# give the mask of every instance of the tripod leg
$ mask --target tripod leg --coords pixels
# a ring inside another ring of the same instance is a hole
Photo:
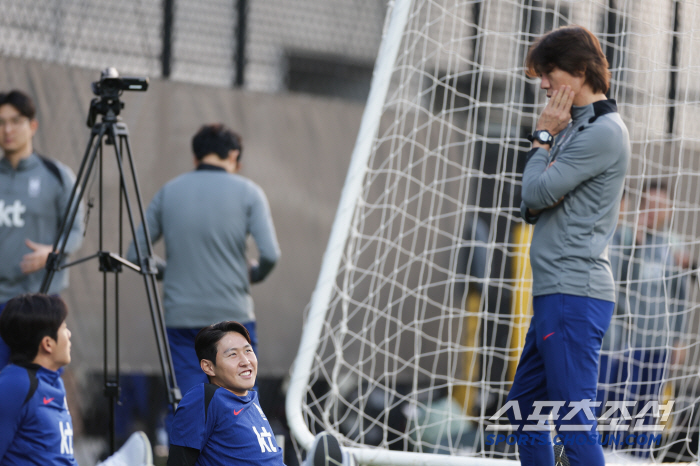
[[[177,386],[170,349],[167,340],[164,317],[158,293],[154,270],[150,266],[153,254],[153,250],[139,188],[127,131],[124,125],[118,127],[112,126],[113,138],[120,143],[115,145],[117,163],[119,167],[121,185],[128,217],[136,251],[143,278],[149,306],[154,327],[154,332],[164,379],[168,392],[169,403],[175,405],[179,402],[181,395]],[[131,203],[131,199],[126,183],[123,155],[126,155],[133,182],[139,214],[143,224],[146,247],[146,251],[143,251],[139,243],[133,209]],[[126,148],[122,154],[122,147]]]
[[[149,270],[149,276],[144,275],[144,282],[148,281],[147,288],[153,290],[153,293],[149,294],[149,306],[152,311],[152,318],[161,360],[161,364],[168,389],[169,402],[176,408],[178,403],[182,396],[177,384],[169,345],[167,341],[167,333],[163,309],[157,289],[155,270]],[[146,242],[146,260],[150,260],[153,256],[153,248],[146,217],[136,171],[127,132],[122,138],[126,147],[126,153],[135,193],[139,215],[142,220],[143,229]],[[131,224],[135,245],[137,246],[135,225],[132,220]],[[150,304],[151,298],[154,304]]]
[[[63,215],[60,227],[53,245],[53,252],[48,261],[47,260],[46,272],[42,281],[40,292],[44,293],[48,292],[52,280],[56,272],[60,267],[59,261],[63,256],[69,235],[80,207],[80,203],[85,192],[93,168],[97,153],[101,146],[101,140],[105,133],[104,125],[100,125],[92,128],[91,135],[74,184],[71,193],[66,210]]]

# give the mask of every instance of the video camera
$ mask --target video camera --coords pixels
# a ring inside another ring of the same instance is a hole
[[[116,96],[120,95],[122,91],[126,90],[131,91],[147,91],[150,80],[146,77],[120,77],[116,68],[110,67],[101,72],[100,80],[92,83],[92,89],[94,94],[98,96]]]
[[[112,114],[115,119],[125,104],[118,99],[123,91],[147,91],[149,83],[149,77],[121,77],[115,67],[109,67],[101,72],[100,80],[92,83],[92,91],[97,97],[92,100],[88,116],[87,123],[87,127],[93,127],[98,114],[107,115]]]

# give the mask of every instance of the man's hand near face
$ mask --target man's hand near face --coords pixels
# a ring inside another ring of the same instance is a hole
[[[571,87],[562,85],[560,89],[554,90],[552,95],[541,115],[536,126],[536,130],[546,130],[553,136],[555,136],[565,129],[571,119],[571,109],[575,94]],[[541,147],[550,150],[549,146],[535,141],[532,148],[537,148]]]
[[[552,95],[541,115],[536,126],[536,130],[548,130],[552,135],[556,135],[566,128],[571,119],[571,109],[575,95],[574,91],[567,85],[562,85],[559,90],[554,90]]]

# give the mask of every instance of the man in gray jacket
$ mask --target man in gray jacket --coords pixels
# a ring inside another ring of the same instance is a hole
[[[61,225],[75,180],[73,172],[65,165],[57,161],[40,156],[34,151],[32,139],[38,128],[35,106],[31,98],[21,91],[15,90],[0,94],[0,147],[3,151],[3,156],[0,160],[0,312],[11,298],[20,294],[39,291],[44,275],[44,267]],[[78,249],[82,241],[83,213],[80,209],[68,237],[64,253],[71,253]],[[57,294],[68,285],[68,270],[62,270],[55,273],[48,294]],[[0,370],[6,365],[9,359],[9,349],[0,338]]]
[[[526,64],[528,75],[541,78],[541,87],[550,99],[537,123],[523,176],[521,213],[525,221],[535,224],[530,253],[533,278],[533,316],[508,400],[516,402],[523,416],[519,419],[510,411],[511,423],[517,425],[519,437],[537,436],[537,441],[519,441],[521,465],[554,465],[552,445],[541,440],[550,433],[544,423],[548,414],[540,410],[543,403],[550,403],[558,435],[573,439],[564,446],[571,465],[601,466],[605,464],[602,448],[598,443],[597,422],[594,418],[599,355],[602,339],[612,317],[615,299],[615,288],[608,255],[608,245],[615,229],[630,152],[628,131],[618,113],[615,101],[606,99],[610,75],[606,59],[595,36],[582,26],[558,28],[540,38],[529,51]]]
[[[146,212],[146,220],[153,243],[163,237],[165,244],[166,263],[161,267],[163,274],[165,320],[178,385],[184,395],[191,387],[206,381],[194,348],[194,340],[199,330],[213,323],[225,320],[234,320],[243,323],[251,336],[253,350],[257,343],[253,305],[250,293],[250,284],[262,281],[272,269],[279,258],[280,252],[267,200],[261,188],[250,180],[239,175],[243,147],[240,136],[222,124],[204,125],[192,139],[196,169],[171,180],[156,193]],[[259,254],[259,261],[247,261],[246,242],[249,235],[254,238]],[[142,225],[137,233],[142,254],[146,251]],[[126,256],[132,261],[138,260],[133,243]]]
[[[671,228],[672,198],[667,184],[659,180],[652,180],[644,184],[639,207],[638,221],[636,225],[623,222],[618,226],[612,240],[610,258],[613,272],[620,286],[615,316],[604,338],[600,363],[598,401],[636,401],[636,406],[629,411],[636,415],[647,403],[658,399],[669,363],[682,363],[685,358],[684,342],[688,320],[686,313],[687,277],[690,258]],[[640,449],[638,456],[648,457],[649,449]],[[652,415],[643,418],[645,425],[653,422]]]

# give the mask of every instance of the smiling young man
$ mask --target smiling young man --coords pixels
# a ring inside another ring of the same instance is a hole
[[[582,26],[570,26],[557,29],[543,36],[531,47],[526,60],[527,75],[539,78],[549,100],[537,123],[523,176],[521,213],[524,220],[535,225],[530,252],[533,280],[533,316],[508,400],[518,403],[523,420],[534,414],[538,420],[518,421],[510,409],[511,424],[518,425],[518,434],[526,438],[536,423],[547,415],[536,407],[535,402],[559,403],[562,407],[552,413],[559,435],[582,440],[566,443],[565,448],[571,465],[604,466],[602,448],[598,443],[593,407],[577,410],[571,403],[595,402],[599,354],[603,336],[610,323],[616,295],[607,249],[618,219],[620,200],[630,155],[628,131],[617,111],[616,101],[606,98],[610,76],[606,59],[595,36]],[[526,441],[518,443],[521,465],[554,466],[553,448],[543,442]],[[534,435],[540,438],[549,432],[535,431]]]
[[[39,291],[48,255],[51,251],[70,197],[75,178],[71,170],[62,163],[40,156],[34,151],[32,139],[38,128],[35,106],[31,98],[21,91],[14,90],[6,93],[0,93],[0,147],[4,154],[0,162],[0,262],[0,312],[9,299],[19,294]],[[81,208],[69,234],[65,249],[66,253],[75,252],[82,242],[82,212]],[[61,270],[56,273],[49,290],[49,294],[57,294],[68,285],[68,270]],[[9,350],[0,338],[0,369],[8,363]]]
[[[0,333],[10,348],[11,363],[0,372],[0,466],[75,466],[72,420],[66,401],[66,394],[59,370],[71,362],[71,333],[66,324],[67,308],[61,297],[39,294],[24,294],[10,300],[0,318]],[[148,438],[141,432],[136,432],[119,451],[103,462],[100,466],[150,466],[153,460]]]
[[[170,450],[167,466],[223,466],[227,465],[272,466],[284,466],[282,449],[277,444],[271,427],[259,404],[257,392],[252,390],[257,376],[257,361],[246,326],[234,321],[227,321],[211,325],[202,329],[195,338],[195,348],[202,369],[210,383],[196,385],[185,394],[176,411],[170,435]],[[336,438],[323,432],[316,439],[307,457],[305,466],[354,466],[354,458],[347,452],[342,450]]]

